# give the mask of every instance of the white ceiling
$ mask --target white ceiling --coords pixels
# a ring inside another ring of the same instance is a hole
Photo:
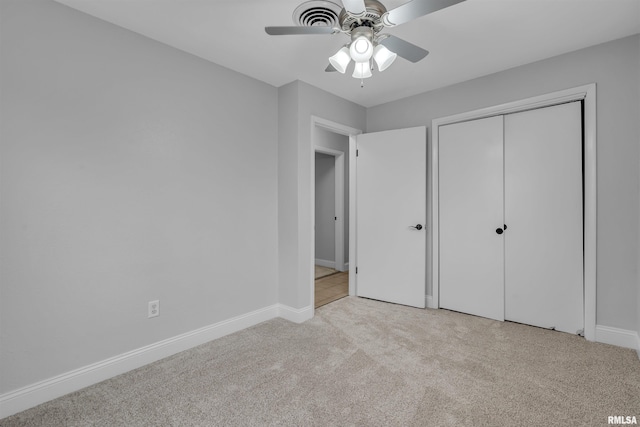
[[[469,0],[385,31],[431,51],[426,58],[415,65],[399,57],[384,73],[375,72],[362,89],[359,81],[346,74],[324,72],[330,56],[349,40],[345,35],[268,36],[263,27],[293,25],[292,13],[302,0],[55,0],[71,7],[278,87],[298,79],[364,106],[368,107],[427,91],[640,32],[640,0]],[[407,0],[382,0],[388,10],[403,4]]]

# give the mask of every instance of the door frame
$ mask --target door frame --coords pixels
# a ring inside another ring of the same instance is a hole
[[[355,270],[354,263],[350,261],[356,259],[356,227],[355,223],[356,213],[355,194],[356,196],[356,184],[355,180],[356,164],[355,160],[356,154],[356,136],[364,132],[363,131],[343,124],[312,115],[311,118],[311,147],[310,154],[311,158],[310,179],[310,205],[311,226],[315,225],[315,157],[316,137],[316,129],[320,128],[349,137],[349,253],[349,271]],[[310,265],[309,271],[310,275],[309,280],[311,307],[315,312],[315,295],[314,291],[315,283],[313,272],[314,259],[309,259]],[[349,295],[352,296],[356,294],[356,288],[357,284],[355,274],[349,274]],[[310,247],[310,252],[315,258],[315,232],[311,232]]]
[[[335,207],[334,236],[335,253],[334,268],[339,271],[345,271],[344,252],[344,217],[345,213],[344,204],[344,152],[316,145],[314,147],[315,153],[320,153],[329,155],[334,157],[334,174],[335,178],[334,187]],[[315,208],[315,192],[314,194],[314,210]],[[314,221],[315,219],[315,209],[314,211]],[[316,258],[314,256],[314,263]]]
[[[432,289],[431,308],[439,308],[439,187],[438,154],[439,140],[438,135],[440,126],[466,121],[546,107],[574,101],[583,101],[584,181],[584,337],[591,342],[596,340],[596,232],[597,198],[596,163],[596,83],[589,84],[538,96],[432,120],[431,172],[432,184],[431,210],[432,214]]]

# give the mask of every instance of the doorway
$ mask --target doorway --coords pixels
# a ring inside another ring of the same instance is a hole
[[[349,237],[348,233],[349,201],[348,159],[348,151],[349,137],[323,129],[318,129],[316,133],[315,162],[314,207],[314,307],[316,308],[344,297],[348,295],[348,259]]]
[[[315,225],[315,156],[317,152],[333,156],[338,165],[336,169],[342,172],[342,184],[336,184],[336,213],[334,217],[337,238],[335,242],[336,254],[336,270],[342,272],[333,277],[329,276],[325,281],[340,279],[348,282],[348,295],[355,295],[355,285],[354,274],[349,274],[351,266],[348,259],[355,257],[355,240],[353,218],[355,214],[355,203],[352,196],[355,192],[354,185],[354,169],[352,168],[355,157],[355,137],[363,131],[318,117],[312,115],[311,122],[311,188],[311,223]],[[311,307],[317,307],[316,300],[320,301],[316,296],[314,279],[309,282],[311,286]],[[311,232],[311,263],[315,265],[315,232]],[[336,181],[340,182],[340,172],[338,172]],[[342,255],[342,263],[339,262]]]
[[[348,206],[345,210],[344,198],[345,194],[344,187],[345,183],[344,172],[344,153],[336,150],[328,150],[316,149],[315,158],[315,249],[314,264],[319,267],[336,271],[345,271],[345,244],[348,248],[348,236],[345,236],[345,218],[348,214]]]

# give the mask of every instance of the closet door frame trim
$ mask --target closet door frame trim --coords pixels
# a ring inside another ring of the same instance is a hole
[[[431,168],[432,190],[431,194],[432,234],[432,292],[430,308],[439,308],[439,167],[439,126],[540,108],[576,101],[583,101],[584,181],[584,337],[590,341],[595,341],[596,323],[596,216],[597,209],[596,177],[596,83],[590,84],[516,101],[432,120]]]

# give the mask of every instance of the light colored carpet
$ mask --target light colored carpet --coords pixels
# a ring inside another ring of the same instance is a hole
[[[317,265],[315,265],[315,277],[313,278],[317,279],[338,273],[338,271],[332,268],[325,267]]]
[[[499,322],[442,310],[423,310],[352,297],[347,297],[318,309],[315,318],[299,326],[278,318],[211,342],[0,421],[2,426],[389,426],[606,426],[608,415],[640,415],[640,362],[634,351],[586,341],[580,337],[507,322]]]

